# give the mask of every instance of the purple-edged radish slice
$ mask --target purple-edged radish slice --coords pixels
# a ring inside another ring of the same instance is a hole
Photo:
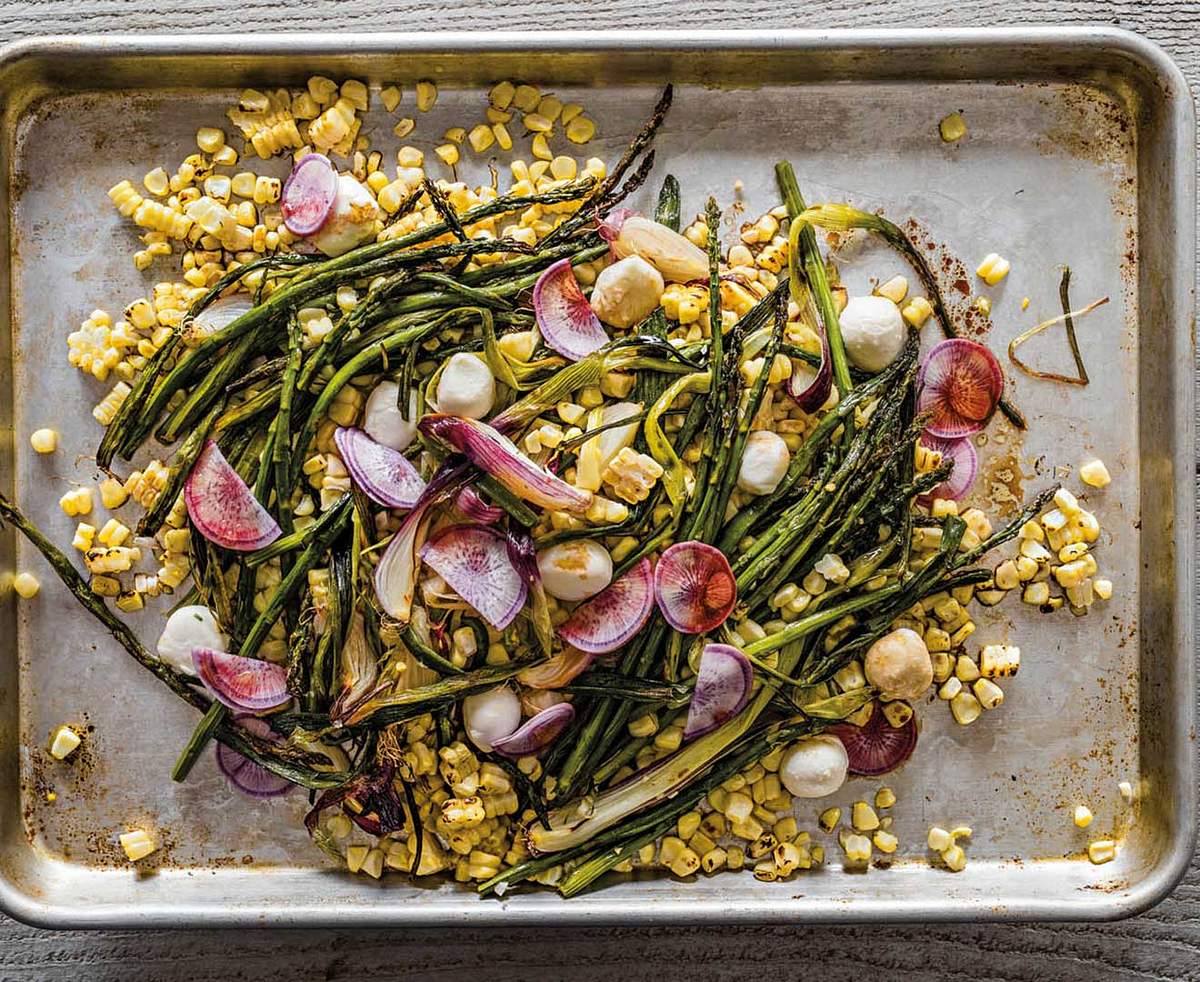
[[[426,414],[419,423],[420,430],[463,454],[476,466],[492,476],[518,497],[544,508],[579,513],[586,512],[592,501],[592,493],[574,487],[528,458],[505,436],[487,424],[473,419],[445,414]]]
[[[231,784],[239,790],[253,797],[268,798],[286,794],[296,786],[221,743],[217,743],[215,753],[218,768]],[[261,738],[276,741],[278,737],[265,720],[248,713],[234,715],[233,720],[243,729]]]
[[[204,648],[194,648],[192,654],[197,673],[205,685],[219,701],[229,708],[251,712],[261,712],[278,707],[291,698],[286,682],[286,668],[270,662]]]
[[[948,478],[929,493],[918,497],[918,503],[925,507],[929,506],[935,498],[960,500],[966,496],[973,484],[978,470],[978,457],[974,446],[970,438],[948,440],[933,436],[926,432],[920,438],[920,444],[929,450],[941,454],[943,461],[949,461],[953,466]]]
[[[507,541],[503,535],[491,528],[477,525],[457,525],[444,529],[425,544],[421,551],[422,560],[432,568],[472,607],[494,628],[501,630],[509,625],[525,603],[528,587],[509,559]]]
[[[310,235],[317,231],[327,220],[337,194],[338,186],[338,174],[329,159],[320,154],[311,153],[304,156],[296,163],[282,190],[280,205],[285,225],[293,233],[300,236]]]
[[[579,286],[569,259],[562,259],[549,266],[541,275],[534,286],[532,301],[537,325],[546,345],[572,361],[578,361],[602,347],[609,339],[602,325]]]
[[[334,434],[334,441],[354,482],[372,501],[389,508],[412,508],[426,485],[411,463],[400,453],[371,439],[364,431],[355,427],[339,427]]]
[[[912,754],[917,743],[918,734],[915,716],[910,718],[903,727],[894,728],[876,704],[867,722],[862,727],[849,724],[840,724],[829,728],[842,742],[846,749],[851,773],[864,776],[878,776],[888,773],[906,761]]]
[[[715,729],[737,714],[748,702],[754,678],[753,667],[745,655],[738,648],[725,644],[706,644],[699,662],[695,684],[684,729],[684,739],[689,740]]]
[[[590,654],[604,654],[618,649],[632,638],[648,620],[654,605],[654,591],[652,565],[649,559],[644,558],[596,596],[580,605],[558,629],[559,636],[570,645]]]
[[[206,443],[185,484],[184,492],[187,511],[193,523],[205,538],[219,546],[236,551],[252,551],[268,545],[282,534],[280,527],[254,496],[250,489],[224,457],[216,443],[210,439]]]
[[[456,500],[456,507],[468,520],[485,525],[496,524],[503,516],[503,510],[486,502],[473,487],[467,486],[461,491]]]
[[[663,616],[675,630],[689,634],[701,634],[712,630],[721,625],[733,610],[737,597],[736,582],[727,559],[722,552],[713,546],[696,541],[686,541],[675,544],[663,552],[654,571],[655,596]]]
[[[502,755],[511,759],[537,755],[547,749],[562,733],[574,719],[575,711],[571,704],[564,702],[545,709],[526,721],[522,726],[510,735],[492,741],[492,749]]]
[[[931,416],[925,432],[946,439],[958,439],[979,432],[988,422],[998,406],[1003,390],[1003,375],[998,361],[989,349],[980,343],[964,338],[951,338],[938,343],[927,354],[918,375],[919,390],[917,412]]]

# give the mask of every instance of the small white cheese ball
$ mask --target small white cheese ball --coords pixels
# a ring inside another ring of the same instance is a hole
[[[606,267],[597,276],[590,299],[591,307],[600,320],[617,328],[627,329],[641,322],[658,308],[664,288],[663,277],[656,268],[643,258],[635,255],[620,260]]]
[[[462,707],[463,725],[471,742],[483,752],[492,752],[493,742],[511,734],[519,727],[521,718],[520,698],[512,689],[505,685],[464,698]]]
[[[864,660],[864,672],[868,681],[879,689],[884,700],[917,699],[933,684],[932,660],[923,638],[910,628],[899,628],[876,640],[869,649]]]
[[[567,601],[580,601],[592,597],[608,586],[612,579],[613,567],[611,556],[603,546],[592,540],[580,539],[557,544],[540,551],[537,556],[538,568],[545,591],[555,599]]]
[[[376,442],[397,451],[403,451],[413,442],[417,428],[417,394],[415,389],[410,390],[407,418],[397,405],[399,385],[392,381],[382,381],[373,390],[365,405],[363,429]]]
[[[374,240],[379,209],[371,193],[351,175],[343,174],[338,176],[338,186],[335,198],[326,221],[308,240],[327,256],[339,256],[368,241]]]
[[[851,363],[861,370],[874,373],[881,371],[894,361],[904,347],[906,332],[905,326],[899,307],[886,297],[870,295],[851,298],[838,318],[846,352]]]
[[[206,648],[217,651],[226,651],[227,643],[212,612],[204,605],[190,605],[179,608],[169,616],[157,644],[158,655],[166,664],[179,671],[192,675],[196,673],[191,653],[194,648]]]
[[[460,352],[453,355],[446,364],[439,378],[436,394],[439,411],[473,419],[483,419],[491,410],[495,401],[495,381],[490,369],[483,360],[467,352]]]
[[[796,797],[807,798],[820,798],[835,793],[845,782],[848,771],[848,755],[841,741],[835,736],[824,734],[803,739],[790,746],[780,761],[779,778],[789,793]]]
[[[773,432],[765,430],[751,432],[747,439],[736,482],[740,489],[751,494],[760,495],[773,493],[786,474],[790,461],[790,453],[784,440]]]

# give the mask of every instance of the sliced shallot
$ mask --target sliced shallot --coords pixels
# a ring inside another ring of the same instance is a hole
[[[619,235],[622,227],[627,219],[636,214],[634,210],[622,207],[618,207],[608,212],[604,217],[599,220],[597,232],[603,240],[610,243],[614,242]]]
[[[654,583],[656,599],[663,616],[675,630],[689,634],[700,634],[713,630],[725,621],[733,609],[737,597],[736,582],[727,559],[721,551],[710,545],[696,541],[687,541],[674,544],[662,553],[654,572]]]
[[[278,707],[291,698],[287,685],[286,670],[283,666],[266,661],[205,648],[194,648],[192,656],[198,675],[217,700],[230,708],[252,712],[260,712]]]
[[[280,201],[280,206],[284,222],[289,231],[300,236],[312,235],[326,222],[338,191],[338,173],[328,158],[321,154],[311,153],[301,158],[295,165],[284,185]]]
[[[251,551],[264,547],[280,536],[281,528],[254,496],[250,489],[224,457],[216,443],[209,439],[185,482],[184,494],[188,513],[193,523],[205,538],[219,546],[236,551]]]
[[[525,603],[528,587],[509,559],[507,542],[504,536],[492,528],[476,525],[457,525],[444,529],[426,543],[421,552],[422,559],[432,568],[472,607],[494,628],[501,630],[509,625]]]
[[[569,259],[562,259],[549,266],[541,275],[534,286],[532,302],[538,328],[546,344],[571,361],[578,361],[602,347],[610,340],[579,286]]]
[[[411,463],[401,453],[375,441],[362,430],[355,427],[339,427],[334,434],[334,441],[354,482],[372,501],[389,508],[412,508],[426,485]]]
[[[488,504],[473,487],[467,486],[461,491],[456,500],[456,507],[468,520],[486,525],[496,524],[502,518],[504,513],[501,508]]]
[[[912,717],[900,728],[893,727],[876,703],[872,713],[865,725],[839,724],[829,730],[840,738],[846,749],[851,773],[864,776],[879,776],[890,772],[908,759],[915,748],[918,736],[916,717]]]
[[[571,703],[563,702],[541,711],[527,721],[514,732],[507,736],[492,741],[493,750],[505,757],[512,759],[537,755],[547,749],[562,733],[574,719],[575,711]]]
[[[572,647],[568,647],[547,660],[518,674],[518,681],[531,688],[542,690],[557,689],[567,685],[590,666],[596,656]]]
[[[217,743],[215,753],[218,768],[231,784],[241,791],[253,797],[268,798],[285,794],[294,789],[295,785],[221,743]],[[234,722],[241,728],[252,734],[267,740],[278,741],[277,736],[266,721],[249,713],[240,713],[233,717]]]
[[[255,305],[253,298],[245,294],[235,294],[218,299],[199,312],[196,316],[185,323],[182,329],[182,336],[184,343],[193,346],[220,330],[250,311]]]
[[[654,591],[652,567],[649,559],[644,558],[593,598],[581,604],[558,629],[559,636],[574,647],[591,654],[604,654],[618,649],[632,638],[646,622],[654,608]]]
[[[960,500],[966,496],[973,484],[978,471],[978,455],[970,438],[949,440],[933,436],[927,432],[920,437],[920,444],[929,450],[940,453],[944,461],[949,461],[953,466],[948,478],[927,494],[920,497],[917,503],[927,507],[936,498]]]
[[[725,644],[706,644],[698,665],[696,680],[683,734],[685,740],[689,740],[715,729],[738,713],[748,702],[754,678],[753,667],[747,658],[738,648]]]
[[[934,346],[926,356],[918,376],[919,391],[917,409],[918,413],[931,415],[925,432],[946,439],[958,439],[979,432],[988,422],[998,406],[1003,390],[1003,375],[998,361],[986,346],[966,338],[949,338]]]

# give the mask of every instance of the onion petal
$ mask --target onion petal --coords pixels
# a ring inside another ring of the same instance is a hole
[[[575,648],[569,647],[534,667],[524,670],[518,674],[517,679],[523,685],[537,689],[557,689],[567,685],[591,665],[596,656]]]
[[[838,724],[828,730],[838,736],[846,749],[849,761],[849,771],[854,774],[866,776],[879,776],[890,772],[906,761],[912,754],[917,744],[918,734],[916,718],[912,717],[900,728],[893,727],[876,704],[867,722],[862,727],[849,724]]]
[[[241,754],[218,742],[214,751],[218,768],[230,783],[239,790],[253,797],[268,798],[285,794],[296,788],[294,784],[275,774]],[[233,721],[249,733],[268,740],[277,741],[278,737],[266,721],[250,713],[241,713],[233,716]]]
[[[480,524],[489,525],[498,523],[503,516],[504,512],[501,508],[488,504],[472,486],[466,486],[459,494],[456,500],[456,507],[463,516],[469,520]]]
[[[214,301],[185,323],[182,329],[182,340],[189,346],[194,346],[247,313],[255,306],[253,298],[245,294],[233,294]]]
[[[787,381],[786,391],[805,413],[814,413],[820,409],[828,399],[832,389],[832,366],[828,339],[824,330],[819,330],[822,349],[822,360],[819,368],[814,372],[806,362],[793,361],[793,370]],[[770,366],[764,366],[763,370],[768,371]]]
[[[586,512],[592,501],[592,493],[575,488],[529,459],[505,436],[489,425],[480,421],[448,414],[426,414],[419,424],[421,431],[462,453],[476,466],[492,476],[518,497],[544,508],[581,513]]]
[[[612,652],[626,643],[644,626],[654,608],[654,591],[652,565],[647,557],[643,559],[594,597],[577,607],[558,630],[559,636],[566,642],[583,651],[596,655]]]
[[[637,214],[633,209],[619,207],[609,211],[604,217],[600,218],[597,231],[601,239],[611,244],[616,240],[626,219]]]
[[[952,463],[952,470],[947,479],[928,493],[918,498],[918,503],[925,507],[929,506],[935,498],[959,500],[965,497],[973,485],[978,469],[978,458],[976,450],[970,438],[948,440],[933,436],[926,432],[920,438],[920,444],[932,451],[940,453],[943,459]]]
[[[339,427],[334,434],[334,441],[353,480],[372,501],[389,508],[411,508],[418,500],[426,485],[411,463],[399,452],[375,441],[362,430],[355,427]]]
[[[267,661],[199,647],[192,650],[192,657],[199,677],[217,700],[230,708],[252,712],[260,712],[278,707],[290,699],[284,667]]]
[[[688,740],[712,731],[737,714],[748,703],[754,679],[753,667],[743,652],[731,645],[714,643],[705,645],[699,662],[695,685],[686,720],[683,737]]]
[[[570,259],[562,259],[552,264],[541,275],[533,288],[532,303],[538,328],[546,344],[551,348],[571,361],[578,361],[602,347],[610,340],[601,323],[585,297],[575,277]]]
[[[280,202],[280,206],[284,222],[289,231],[300,236],[308,236],[319,230],[328,218],[336,197],[338,188],[338,173],[328,158],[321,154],[309,153],[297,161],[283,187]]]
[[[919,390],[917,408],[918,414],[931,414],[926,430],[929,434],[946,439],[956,439],[971,435],[982,430],[996,410],[1003,391],[1003,377],[999,362],[986,346],[966,338],[950,338],[939,343],[928,352],[918,374]]]
[[[509,559],[507,541],[503,535],[490,527],[475,525],[456,525],[442,530],[421,549],[421,558],[432,568],[472,607],[494,628],[500,631],[510,624],[524,604],[528,593],[527,585]]]
[[[686,541],[674,544],[663,552],[654,571],[654,583],[656,599],[663,616],[675,630],[689,634],[700,634],[714,629],[724,622],[732,611],[737,599],[736,582],[727,559],[721,551],[710,545],[696,541]]]
[[[219,546],[235,551],[252,551],[266,546],[280,536],[281,528],[254,496],[250,489],[224,457],[214,440],[208,439],[183,488],[187,510],[193,523],[205,538]]]
[[[575,717],[575,711],[571,703],[563,702],[541,711],[527,721],[513,733],[505,737],[492,740],[493,750],[511,759],[537,755],[549,747],[562,733]]]

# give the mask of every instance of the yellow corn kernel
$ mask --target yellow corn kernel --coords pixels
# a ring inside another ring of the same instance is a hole
[[[142,182],[148,192],[158,197],[166,195],[170,190],[170,178],[162,167],[158,167],[144,174]]]
[[[1110,839],[1101,839],[1090,843],[1087,848],[1088,859],[1094,864],[1099,865],[1115,860],[1117,854],[1116,843]]]
[[[1082,482],[1090,487],[1103,488],[1111,482],[1111,477],[1105,464],[1100,459],[1093,459],[1084,463],[1079,470],[1079,475]]]
[[[110,477],[101,482],[98,488],[102,505],[106,510],[114,510],[124,504],[128,497],[128,493],[120,481]]]
[[[932,305],[925,297],[913,297],[905,304],[901,311],[903,319],[911,326],[920,329],[933,313]]]
[[[33,432],[30,437],[30,443],[35,452],[42,454],[49,454],[56,451],[58,443],[58,434],[55,430],[48,428],[42,428]]]
[[[1098,578],[1093,581],[1093,587],[1096,597],[1102,600],[1110,600],[1113,594],[1113,586],[1112,581],[1106,578]]]
[[[40,583],[36,577],[27,572],[20,572],[14,578],[12,582],[13,589],[21,599],[30,599],[37,595],[40,589]]]
[[[138,829],[123,833],[118,838],[120,846],[130,861],[135,862],[146,857],[156,851],[158,847],[155,841],[147,831]]]
[[[1087,806],[1082,804],[1075,807],[1073,813],[1073,821],[1076,826],[1080,828],[1086,828],[1093,822],[1093,814]]]
[[[81,744],[82,740],[76,731],[68,725],[64,724],[56,728],[52,736],[50,746],[50,754],[54,759],[63,760],[70,756]]]
[[[509,103],[512,107],[523,112],[531,112],[535,110],[541,98],[539,89],[535,86],[527,84],[521,84],[514,89]],[[499,108],[508,108],[508,105],[501,106],[497,103],[493,102]]]
[[[980,705],[988,711],[997,708],[1003,703],[1004,697],[1003,690],[988,678],[978,678],[972,685],[973,692]]]
[[[896,802],[896,796],[890,788],[885,786],[880,788],[876,793],[875,798],[875,804],[876,808],[891,808]]]
[[[506,126],[501,122],[496,122],[491,128],[492,133],[499,148],[504,151],[508,151],[512,149],[513,143],[512,138]]]
[[[847,860],[850,864],[866,864],[870,860],[872,852],[872,841],[866,837],[852,832],[841,837],[841,844]]]
[[[92,494],[90,488],[77,488],[66,493],[59,499],[60,506],[64,512],[71,517],[90,514],[93,505]]]
[[[980,677],[980,671],[978,666],[975,661],[965,654],[962,654],[957,657],[955,667],[955,676],[961,681],[965,683],[973,682]]]
[[[85,552],[92,548],[96,532],[96,527],[87,523],[78,523],[72,542],[72,546],[81,552]]]
[[[930,849],[936,852],[942,852],[954,844],[954,837],[946,830],[938,826],[931,826],[928,832],[927,839],[927,844]]]
[[[512,102],[516,90],[512,82],[504,80],[493,85],[489,92],[488,98],[491,106],[501,110],[507,109]]]
[[[957,112],[950,112],[939,121],[939,133],[942,140],[947,143],[954,143],[966,135],[967,129],[963,116]]]
[[[988,253],[976,269],[977,275],[989,285],[995,285],[1005,278],[1011,268],[1011,263],[996,253]]]
[[[101,544],[112,547],[122,545],[131,534],[131,530],[117,519],[111,517],[100,530],[97,537]]]
[[[979,700],[973,693],[963,689],[950,700],[950,706],[952,714],[957,722],[961,725],[968,725],[978,719],[982,711],[982,706]]]
[[[402,90],[398,86],[393,85],[383,88],[380,92],[380,98],[384,107],[387,112],[393,112],[398,106],[402,99]]]
[[[986,678],[1007,678],[1016,675],[1020,666],[1020,648],[1014,645],[996,644],[988,644],[981,649],[979,666],[981,675]]]
[[[577,115],[566,125],[566,138],[573,143],[581,145],[587,143],[594,137],[596,130],[595,122],[585,115]]]
[[[953,872],[960,872],[965,868],[966,862],[966,856],[964,850],[956,844],[953,844],[941,852],[941,858],[946,867]]]
[[[431,110],[437,102],[438,92],[436,85],[432,81],[426,80],[418,81],[415,88],[416,96],[416,103],[417,107],[420,112],[427,112]]]
[[[881,829],[874,832],[872,836],[872,844],[881,852],[887,854],[895,853],[899,844],[898,838],[892,833]]]
[[[434,152],[443,162],[449,166],[453,166],[459,162],[460,156],[458,147],[452,143],[448,143],[436,147]]]
[[[879,820],[877,815],[870,805],[864,801],[856,801],[852,807],[851,825],[858,831],[871,831],[879,827]]]
[[[116,207],[121,215],[127,218],[132,217],[144,200],[140,194],[136,191],[129,180],[123,180],[108,190],[107,195]]]
[[[549,148],[545,133],[537,133],[534,137],[531,146],[531,151],[534,157],[539,160],[548,162],[552,160],[554,156]]]

